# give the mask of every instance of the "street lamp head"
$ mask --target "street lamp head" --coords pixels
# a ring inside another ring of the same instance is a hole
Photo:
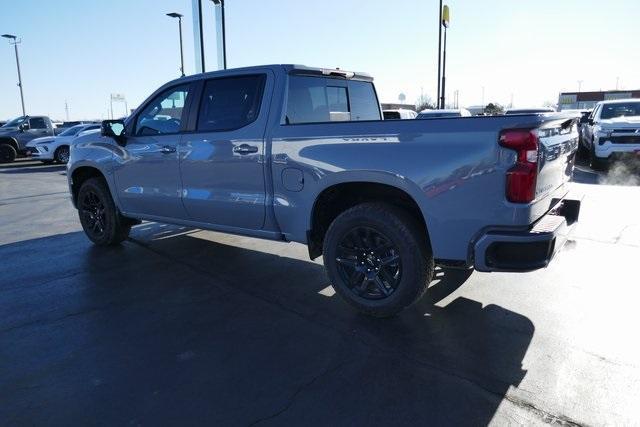
[[[18,38],[14,35],[8,34],[3,34],[2,37],[4,38],[16,40],[14,39]]]
[[[180,18],[184,16],[183,15],[178,13],[173,12],[171,13],[167,13],[166,15],[170,17],[176,18]]]

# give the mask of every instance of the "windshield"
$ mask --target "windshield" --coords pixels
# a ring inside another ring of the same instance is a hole
[[[85,126],[83,125],[77,125],[70,128],[59,134],[59,136],[73,136],[75,135],[82,130]]]
[[[601,119],[609,119],[617,117],[630,116],[640,116],[640,102],[630,102],[628,103],[624,103],[604,104],[602,110],[601,115]]]
[[[26,120],[28,118],[25,116],[21,116],[11,120],[1,127],[16,127],[18,126]]]

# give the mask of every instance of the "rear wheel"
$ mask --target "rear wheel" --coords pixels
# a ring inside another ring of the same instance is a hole
[[[404,211],[384,203],[363,203],[347,210],[338,216],[331,225],[325,237],[323,250],[325,267],[335,291],[361,312],[378,317],[393,316],[419,299],[425,291],[432,277],[434,266],[432,254],[428,244],[424,229],[418,225],[417,221]]]
[[[56,149],[56,150],[54,154],[54,158],[56,162],[61,164],[65,164],[68,162],[69,158],[70,151],[68,146],[61,146]]]
[[[104,246],[118,244],[128,237],[131,227],[131,222],[126,218],[120,215],[114,203],[107,186],[103,179],[99,178],[91,178],[83,183],[78,193],[77,203],[80,221],[85,232],[89,239],[97,245]]]
[[[0,144],[0,163],[9,163],[13,162],[16,158],[17,156],[17,152],[14,147],[8,144]]]

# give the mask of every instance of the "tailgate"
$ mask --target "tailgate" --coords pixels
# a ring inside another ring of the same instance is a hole
[[[560,119],[551,117],[549,121],[544,122],[537,130],[539,142],[538,165],[538,172],[535,196],[536,200],[543,199],[571,179],[576,154],[578,147],[577,117],[567,117]]]

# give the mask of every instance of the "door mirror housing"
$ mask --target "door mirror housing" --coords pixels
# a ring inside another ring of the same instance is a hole
[[[125,126],[123,120],[104,120],[101,124],[101,135],[104,136],[113,138],[119,145],[124,145],[125,141]]]
[[[595,122],[593,118],[589,118],[588,121],[589,125],[594,125]]]
[[[29,129],[29,125],[28,122],[24,122],[19,125],[19,130],[22,132]]]

